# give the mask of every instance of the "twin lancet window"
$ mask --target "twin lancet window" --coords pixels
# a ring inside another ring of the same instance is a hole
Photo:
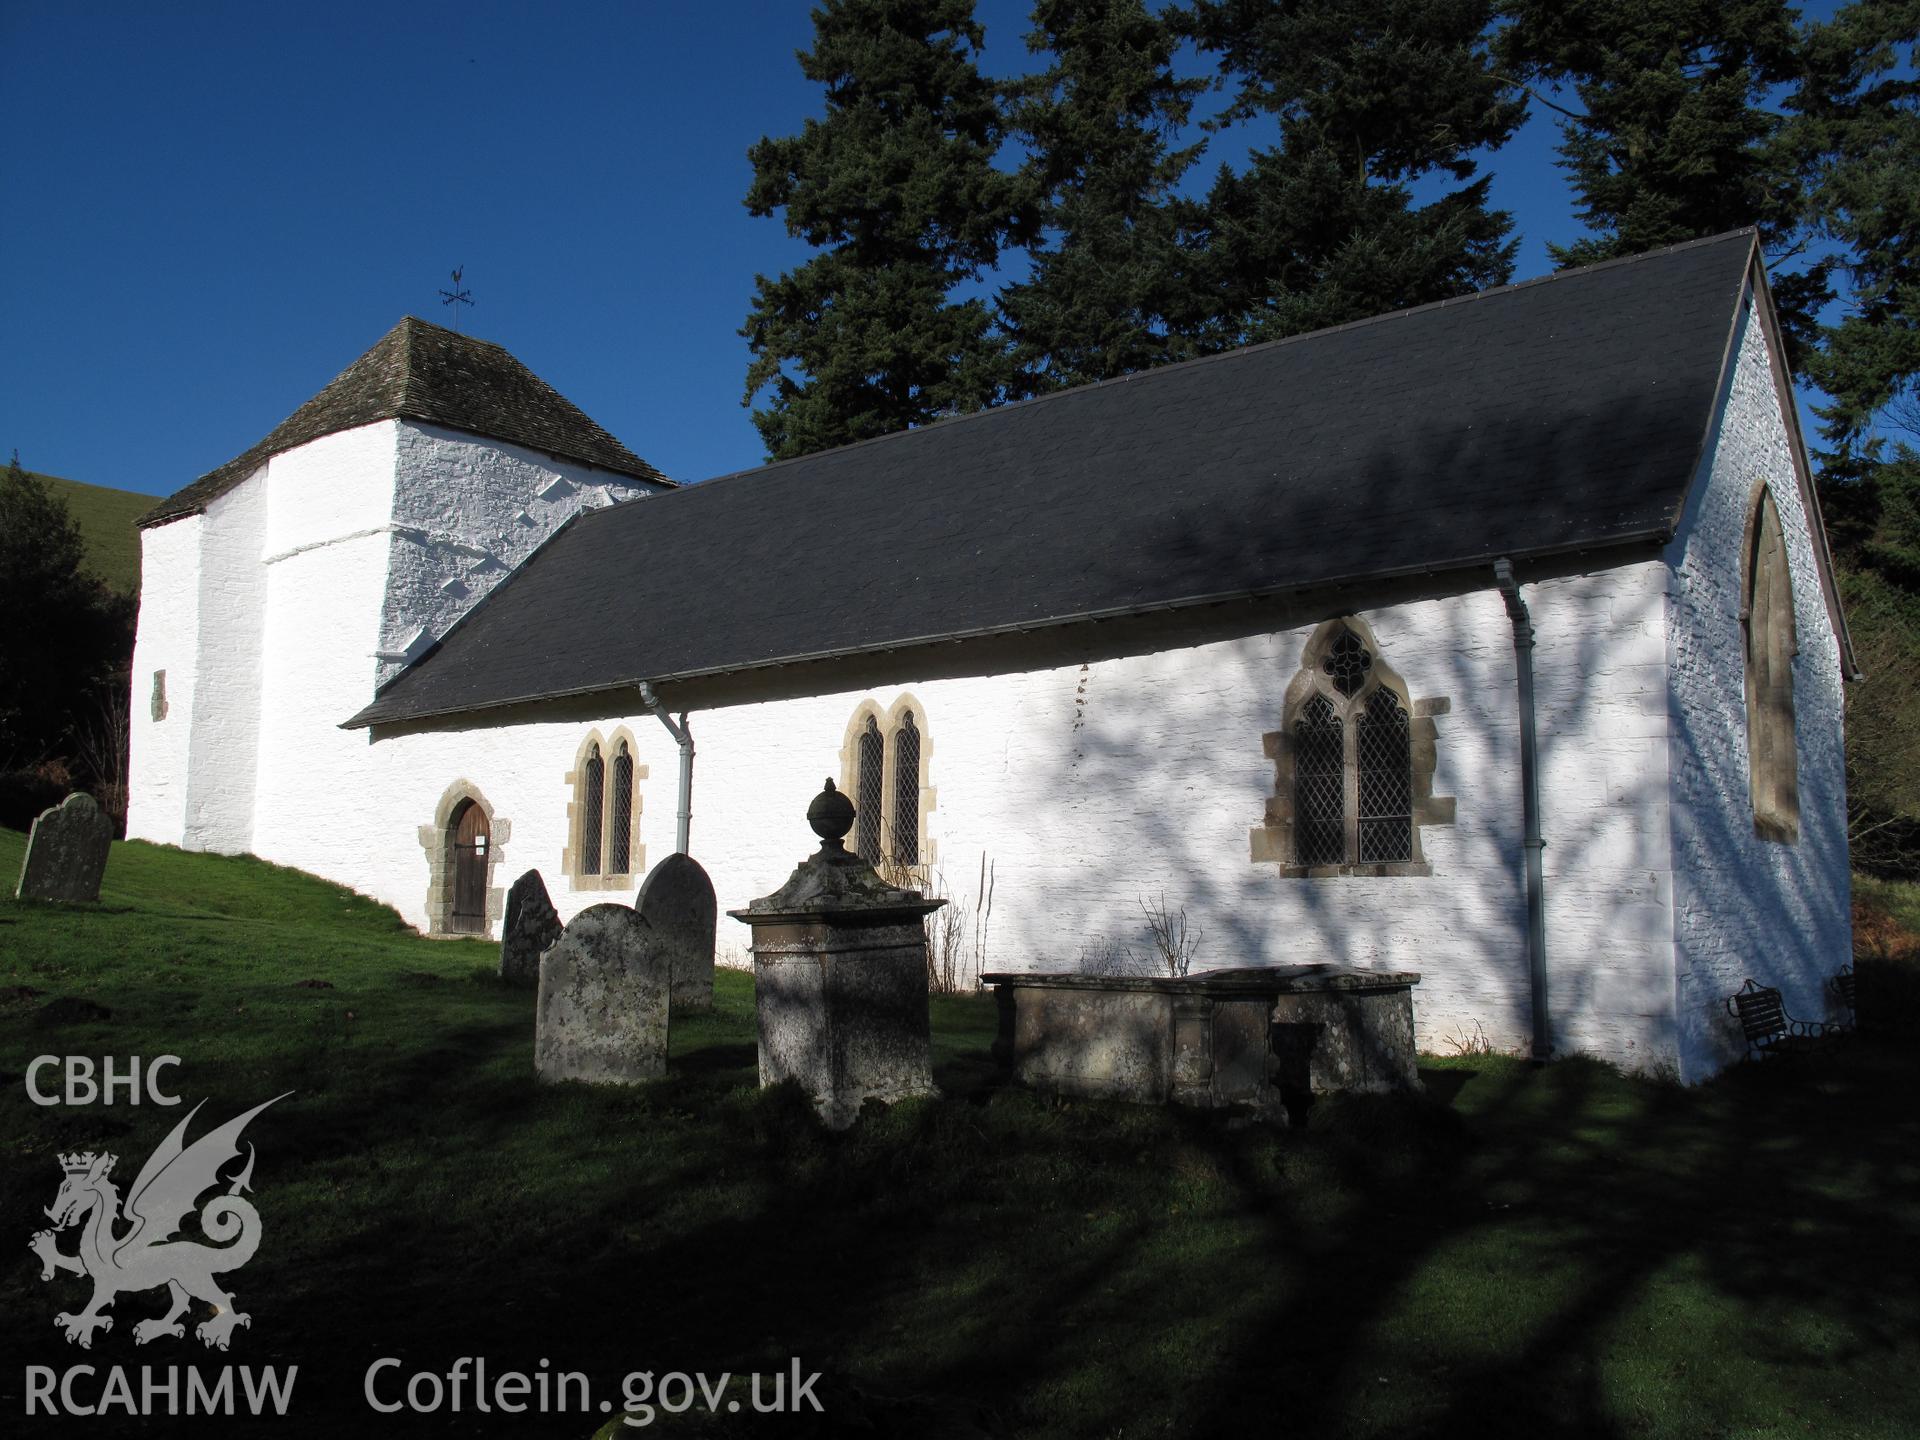
[[[1288,876],[1340,874],[1423,875],[1431,873],[1421,851],[1420,832],[1423,825],[1452,823],[1454,800],[1431,794],[1436,755],[1434,718],[1450,708],[1444,699],[1412,703],[1401,680],[1383,662],[1364,622],[1357,618],[1329,621],[1307,643],[1300,670],[1288,688],[1283,729],[1265,736],[1268,755],[1276,761],[1276,787],[1267,807],[1266,824],[1252,833],[1252,858],[1279,862]]]
[[[595,734],[583,749],[571,778],[574,790],[566,871],[581,885],[624,883],[644,865],[643,852],[637,843],[638,779],[645,772],[636,770],[631,739],[617,734],[609,747]]]
[[[863,704],[855,714],[843,756],[843,774],[856,811],[852,842],[855,852],[871,864],[899,871],[916,871],[930,862],[925,832],[924,804],[926,744],[922,725],[924,714],[910,701],[902,700],[884,715],[871,703]]]

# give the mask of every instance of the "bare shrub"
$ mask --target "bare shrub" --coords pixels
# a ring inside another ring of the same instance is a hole
[[[130,735],[129,698],[124,671],[94,699],[90,711],[77,726],[76,736],[80,765],[93,777],[92,794],[112,823],[115,835],[125,835],[128,797],[127,781]]]
[[[1147,921],[1151,943],[1167,973],[1174,977],[1187,977],[1198,950],[1203,933],[1197,925],[1190,928],[1185,907],[1170,911],[1163,893],[1156,901],[1150,901],[1142,896],[1140,904]]]
[[[926,963],[930,993],[945,995],[962,993],[978,987],[980,975],[986,967],[987,943],[994,894],[995,864],[982,854],[974,904],[970,906],[952,898],[943,872],[936,872],[928,889],[931,898],[947,898],[948,904],[926,917]]]
[[[1143,967],[1138,956],[1131,950],[1110,939],[1087,941],[1082,947],[1075,963],[1075,970],[1084,974],[1107,977],[1124,977],[1140,973]]]

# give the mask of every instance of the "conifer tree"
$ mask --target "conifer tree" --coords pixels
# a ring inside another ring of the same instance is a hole
[[[1792,101],[1795,117],[1782,143],[1808,182],[1808,207],[1822,237],[1839,247],[1839,262],[1851,284],[1844,314],[1821,329],[1821,348],[1806,365],[1809,376],[1829,398],[1818,408],[1836,479],[1858,479],[1866,467],[1898,456],[1920,465],[1913,446],[1920,441],[1920,75],[1920,5],[1912,0],[1857,0],[1808,36],[1804,78]],[[1913,588],[1920,592],[1920,516],[1916,516],[1912,547]]]
[[[85,569],[85,543],[63,499],[36,475],[21,467],[16,453],[0,479],[0,617],[4,617],[5,643],[0,645],[0,773],[31,766],[53,757],[73,757],[79,728],[102,697],[103,687],[126,662],[131,640],[131,600],[115,595]]]
[[[1488,207],[1488,177],[1478,176],[1473,151],[1503,144],[1524,116],[1524,102],[1496,76],[1487,44],[1491,0],[1195,0],[1181,24],[1235,89],[1224,121],[1273,121],[1277,141],[1255,150],[1243,174],[1222,168],[1203,206],[1190,211],[1207,314],[1196,317],[1196,338],[1205,349],[1298,333],[1505,282],[1512,266],[1511,216]],[[1414,185],[1452,187],[1420,203]]]
[[[1188,122],[1194,100],[1209,87],[1204,80],[1177,78],[1172,69],[1175,32],[1139,0],[1038,0],[1027,48],[1053,58],[1047,70],[1013,88],[1010,127],[1033,153],[1026,171],[1043,201],[1047,242],[1034,248],[1030,278],[1002,289],[1000,300],[1025,391],[1030,393],[1133,373],[1179,355],[1179,342],[1168,323],[1188,310],[1179,297],[1185,270],[1171,194],[1200,151],[1198,143],[1174,149],[1168,138]]]
[[[767,397],[753,415],[771,458],[786,458],[924,423],[945,412],[978,409],[999,397],[1010,374],[1004,346],[982,299],[955,299],[955,288],[995,265],[1008,232],[1031,227],[1026,183],[993,167],[1001,133],[999,91],[976,67],[983,36],[969,0],[825,0],[814,11],[815,44],[799,56],[804,75],[825,87],[826,117],[807,121],[797,136],[763,139],[749,150],[755,174],[745,203],[756,216],[783,210],[788,231],[820,252],[780,277],[757,276],[754,303],[743,333],[753,352],[744,403]]]
[[[1560,164],[1568,173],[1588,235],[1569,246],[1549,247],[1562,267],[1590,263],[1753,225],[1759,227],[1766,252],[1776,264],[1800,253],[1804,193],[1791,165],[1782,165],[1776,142],[1785,119],[1769,92],[1793,80],[1800,68],[1800,36],[1786,0],[1586,0],[1510,0],[1496,49],[1508,76],[1556,111],[1561,128]],[[1769,277],[1796,363],[1812,338],[1813,316],[1829,296],[1827,266],[1816,263],[1795,270],[1775,269]],[[1541,81],[1569,87],[1568,104],[1548,99],[1536,88]]]
[[[1920,178],[1920,5],[1913,0],[1856,0],[1808,34],[1803,81],[1791,99],[1792,118],[1780,146],[1807,185],[1808,209],[1821,240],[1834,247],[1849,290],[1844,307],[1818,330],[1819,346],[1806,356],[1805,372],[1828,397],[1815,407],[1821,421],[1823,502],[1842,573],[1848,616],[1865,681],[1849,688],[1847,729],[1848,798],[1855,865],[1913,878],[1920,876],[1920,640]]]

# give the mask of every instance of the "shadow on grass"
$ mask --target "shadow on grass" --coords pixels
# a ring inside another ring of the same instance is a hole
[[[723,976],[716,1011],[678,1026],[668,1078],[628,1090],[532,1082],[530,993],[479,984],[389,985],[256,1019],[278,1042],[196,1068],[193,1088],[237,1105],[292,1084],[299,1092],[258,1136],[262,1250],[230,1283],[255,1320],[227,1361],[300,1366],[297,1404],[275,1433],[329,1434],[373,1420],[381,1432],[587,1435],[605,1415],[372,1415],[361,1393],[368,1364],[385,1355],[441,1376],[462,1356],[485,1357],[491,1370],[579,1370],[609,1397],[629,1371],[821,1371],[826,1416],[781,1422],[782,1433],[1100,1435],[1271,1432],[1316,1436],[1838,1434],[1899,1436],[1920,1426],[1910,1385],[1920,1326],[1912,1056],[1869,1038],[1683,1091],[1573,1060],[1539,1070],[1495,1055],[1426,1064],[1423,1096],[1328,1098],[1290,1133],[1193,1113],[1052,1100],[997,1085],[985,1053],[991,1001],[937,1005],[943,1098],[874,1111],[844,1135],[824,1132],[798,1093],[757,1090],[748,982]],[[16,1163],[0,1179],[0,1231],[26,1241],[59,1179],[52,1149],[110,1144],[135,1166],[177,1113],[28,1111],[16,1091],[4,1110]],[[25,1251],[0,1282],[0,1334],[27,1365],[221,1363],[199,1348],[133,1347],[124,1331],[161,1306],[156,1294],[122,1296],[118,1328],[82,1357],[48,1323],[84,1293],[74,1279],[43,1284]],[[759,1434],[770,1422],[752,1415],[655,1419],[668,1433]],[[365,1044],[340,1017],[352,1005],[387,1027]],[[0,1373],[1,1406],[20,1406],[19,1369]],[[115,1042],[148,1043],[134,1019]]]

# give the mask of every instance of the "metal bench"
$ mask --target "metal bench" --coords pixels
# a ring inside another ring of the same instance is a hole
[[[1847,1020],[1831,1027],[1846,1031],[1853,1031],[1858,1025],[1856,994],[1856,978],[1853,966],[1848,964],[1835,974],[1829,982],[1829,988],[1836,1000],[1846,1010]]]
[[[1785,1012],[1781,994],[1778,988],[1761,986],[1749,978],[1742,989],[1727,1000],[1728,1010],[1740,1021],[1747,1043],[1747,1059],[1780,1053],[1802,1053],[1829,1031],[1844,1028],[1821,1022],[1794,1019]]]

